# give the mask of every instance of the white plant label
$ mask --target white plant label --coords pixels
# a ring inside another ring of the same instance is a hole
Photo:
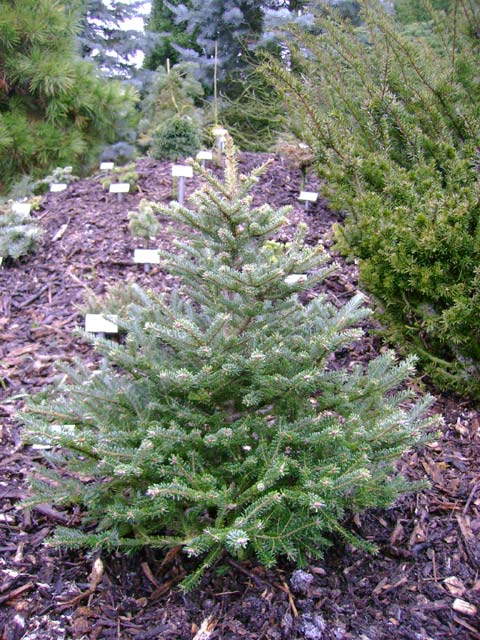
[[[212,130],[213,135],[216,137],[225,137],[228,133],[228,132],[225,128],[221,127],[214,127]]]
[[[318,198],[318,193],[316,192],[312,192],[302,191],[300,194],[298,199],[302,201],[309,202],[316,202]]]
[[[135,249],[134,254],[134,262],[138,264],[160,264],[160,256],[158,250],[139,249]]]
[[[30,214],[31,209],[31,205],[30,203],[26,203],[14,202],[11,207],[12,211],[13,212],[22,215],[26,215]]]
[[[65,424],[59,425],[51,424],[50,427],[51,431],[55,433],[62,434],[66,434],[73,435],[75,431],[75,425],[71,424]]]
[[[67,187],[67,184],[59,183],[52,183],[50,186],[50,192],[51,192],[55,193],[64,191]]]
[[[110,193],[120,193],[120,194],[124,193],[128,193],[130,190],[130,184],[128,183],[114,183],[110,185],[109,190]]]
[[[201,151],[197,153],[196,158],[198,160],[211,160],[213,159],[213,155],[211,151]]]
[[[99,166],[100,170],[111,170],[114,168],[115,164],[114,162],[101,162]]]
[[[104,315],[100,314],[86,314],[85,319],[85,331],[89,333],[118,333],[118,327],[115,322],[117,318],[116,316],[111,316],[115,321],[108,320]]]
[[[173,165],[172,168],[172,176],[175,177],[179,177],[192,178],[193,176],[193,169],[191,166],[187,165]]]
[[[308,277],[304,274],[291,274],[285,278],[284,282],[288,285],[295,285],[299,283],[306,282]]]

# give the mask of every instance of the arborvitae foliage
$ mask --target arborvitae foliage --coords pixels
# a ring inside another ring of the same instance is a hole
[[[292,74],[273,61],[264,70],[283,96],[298,132],[315,152],[317,169],[327,180],[327,192],[334,206],[347,211],[346,223],[339,235],[341,247],[359,257],[362,282],[383,305],[383,322],[389,321],[392,337],[419,354],[428,373],[442,386],[480,396],[480,227],[478,146],[480,139],[480,87],[477,76],[480,62],[479,16],[476,4],[452,1],[449,14],[431,12],[431,35],[428,41],[409,38],[379,6],[365,0],[362,4],[364,25],[359,33],[333,16],[324,16],[318,21],[324,33],[314,38],[300,34],[296,65],[303,68],[302,75]]]
[[[84,528],[58,528],[52,544],[75,547],[135,550],[147,545],[167,548],[179,545],[187,555],[202,558],[197,571],[183,584],[189,588],[225,550],[239,558],[252,553],[268,567],[281,555],[303,565],[308,557],[319,557],[334,532],[356,545],[369,547],[341,526],[345,512],[389,504],[408,484],[392,470],[391,462],[420,438],[421,429],[432,422],[421,417],[430,402],[428,398],[412,407],[409,391],[393,391],[413,370],[411,360],[397,364],[392,353],[383,354],[364,369],[360,364],[329,371],[328,360],[362,333],[353,326],[368,313],[359,294],[339,310],[320,294],[304,305],[298,296],[330,274],[323,248],[304,245],[305,228],[300,228],[289,245],[273,242],[272,237],[286,222],[287,207],[275,211],[268,205],[252,208],[251,189],[266,166],[260,167],[247,177],[238,175],[232,141],[228,138],[224,182],[194,163],[207,182],[190,200],[192,209],[176,204],[155,207],[183,227],[182,239],[175,240],[172,253],[161,252],[164,268],[179,278],[182,286],[169,297],[137,291],[143,302],[131,305],[129,319],[118,324],[127,331],[125,345],[99,339],[93,343],[108,363],[93,373],[85,368],[70,371],[70,384],[60,387],[51,400],[38,399],[24,415],[26,440],[58,445],[32,479],[33,503],[76,504],[83,514]]]
[[[29,214],[14,212],[9,205],[0,207],[0,259],[5,259],[9,258],[16,259],[26,254],[32,250],[40,239],[43,233],[41,228]]]
[[[118,83],[98,79],[93,66],[77,58],[75,38],[75,18],[66,14],[63,5],[51,0],[17,0],[10,2],[0,0],[0,188],[7,190],[9,184],[22,175],[31,173],[38,177],[57,165],[72,165],[76,168],[92,159],[106,141],[115,141],[117,130],[133,119],[133,92]]]
[[[105,75],[114,76],[133,77],[136,72],[135,58],[139,50],[148,50],[148,40],[143,31],[136,29],[129,29],[125,28],[126,21],[132,18],[141,17],[141,11],[146,2],[142,0],[123,2],[116,0],[107,2],[103,0],[67,0],[65,4],[68,10],[76,12],[79,27],[78,40],[82,57],[95,62]]]
[[[177,46],[183,49],[197,49],[195,42],[195,36],[186,32],[184,26],[176,23],[175,18],[175,12],[169,7],[176,7],[180,4],[190,7],[190,1],[172,0],[168,2],[164,0],[153,0],[151,4],[151,10],[149,20],[147,26],[148,30],[158,35],[159,42],[146,57],[144,63],[145,68],[155,71],[159,67],[164,66],[169,62],[172,66],[180,61],[180,55]]]

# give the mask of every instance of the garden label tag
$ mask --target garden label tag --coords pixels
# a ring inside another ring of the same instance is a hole
[[[99,166],[100,170],[111,170],[114,168],[115,164],[114,162],[101,162]]]
[[[22,215],[26,215],[30,214],[31,209],[31,205],[30,203],[26,203],[14,202],[11,207],[13,213],[16,213]]]
[[[197,160],[201,161],[201,165],[203,169],[205,169],[207,160],[212,160],[213,158],[213,153],[210,151],[199,151],[196,156]]]
[[[114,183],[110,185],[109,190],[110,193],[115,193],[119,194],[128,193],[130,190],[130,184],[128,183]]]
[[[88,333],[118,333],[118,328],[117,324],[113,321],[108,320],[104,315],[100,314],[86,314],[85,319],[85,331]],[[111,316],[116,322],[117,316],[113,315]]]
[[[318,198],[318,193],[316,192],[301,191],[299,196],[298,199],[305,202],[305,208],[306,212],[308,210],[309,202],[316,202]]]
[[[211,160],[213,159],[213,155],[211,151],[199,151],[196,156],[196,159],[199,160]]]
[[[193,167],[186,165],[172,165],[172,177],[179,177],[178,188],[178,201],[182,206],[184,202],[185,187],[184,178],[193,178]]]
[[[221,127],[214,127],[212,130],[212,132],[215,137],[224,137],[226,136],[228,132],[225,128]]]
[[[298,199],[302,201],[309,202],[316,202],[318,198],[318,193],[316,192],[312,192],[302,191],[299,196]]]
[[[306,282],[308,278],[305,274],[290,274],[285,278],[284,282],[288,285],[295,285],[299,283]]]
[[[158,250],[140,249],[135,249],[134,254],[134,262],[138,264],[160,264],[160,256]]]
[[[172,175],[173,177],[177,177],[192,178],[193,176],[193,169],[191,166],[187,165],[172,165]]]
[[[56,193],[59,192],[63,191],[67,188],[67,184],[59,183],[52,183],[50,186],[50,192]]]

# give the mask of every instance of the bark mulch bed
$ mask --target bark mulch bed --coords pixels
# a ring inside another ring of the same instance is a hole
[[[70,185],[64,193],[46,195],[36,216],[45,230],[44,242],[35,254],[1,269],[0,346],[0,640],[120,639],[125,640],[281,640],[286,639],[329,640],[403,638],[411,640],[480,638],[480,474],[479,470],[480,412],[476,407],[450,396],[438,397],[436,408],[446,419],[440,434],[423,451],[410,453],[399,464],[410,479],[429,479],[431,489],[404,497],[388,510],[369,511],[352,519],[351,527],[380,547],[378,556],[369,556],[337,540],[323,561],[298,572],[286,564],[269,571],[252,562],[238,563],[227,558],[204,577],[200,588],[186,595],[177,586],[186,569],[182,553],[159,554],[146,550],[141,556],[129,557],[119,554],[97,556],[51,549],[43,543],[57,524],[77,524],[79,514],[45,505],[29,511],[17,507],[26,490],[26,474],[43,452],[22,445],[19,426],[14,416],[25,398],[56,380],[55,360],[70,362],[75,358],[94,364],[97,359],[90,345],[72,332],[84,320],[80,308],[87,288],[102,294],[109,285],[132,281],[160,290],[169,290],[175,282],[155,266],[148,275],[132,261],[133,248],[142,246],[128,234],[127,211],[135,208],[142,197],[168,202],[171,197],[170,165],[148,159],[138,162],[140,193],[126,195],[123,202],[104,192],[98,180],[82,180]],[[307,211],[297,201],[300,178],[277,158],[255,190],[255,204],[292,205],[291,222],[282,239],[286,240],[299,222],[306,222],[309,229],[308,242],[331,245],[328,234],[335,217],[321,200]],[[337,258],[339,268],[322,287],[335,304],[341,305],[357,290],[356,267]],[[366,361],[382,349],[371,321],[362,340],[336,356],[338,365],[347,361]],[[266,158],[261,154],[243,154],[241,165],[244,171]],[[160,241],[163,247],[169,244],[168,220]],[[195,188],[196,180],[187,183],[187,194]]]

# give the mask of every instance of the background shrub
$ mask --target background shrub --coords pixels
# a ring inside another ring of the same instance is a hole
[[[201,131],[199,125],[191,118],[175,115],[161,125],[154,131],[150,150],[150,154],[157,160],[177,160],[191,156],[194,156],[201,146]]]
[[[449,14],[431,11],[426,38],[410,37],[375,3],[363,1],[362,27],[358,30],[328,14],[319,18],[320,36],[298,33],[299,47],[291,52],[299,73],[291,73],[273,60],[264,65],[265,74],[276,83],[290,114],[297,130],[314,151],[317,170],[326,180],[326,192],[333,206],[347,212],[346,223],[338,230],[339,246],[346,252],[359,257],[362,283],[382,305],[382,318],[394,339],[420,355],[422,365],[440,386],[480,396],[480,299],[479,295],[480,225],[478,153],[480,117],[480,86],[478,82],[480,51],[478,7],[471,3],[451,2]]]

